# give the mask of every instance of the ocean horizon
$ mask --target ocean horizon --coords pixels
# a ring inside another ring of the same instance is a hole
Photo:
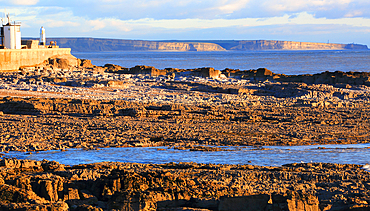
[[[226,68],[235,69],[246,70],[262,68],[266,68],[275,73],[288,75],[313,74],[327,71],[331,72],[338,71],[347,72],[351,71],[356,72],[370,72],[370,50],[307,50],[297,51],[275,50],[273,51],[223,51],[189,52],[163,51],[113,51],[107,52],[103,51],[99,52],[72,52],[72,54],[78,58],[91,60],[93,65],[102,66],[109,63],[129,68],[138,65],[143,65],[152,66],[158,69],[172,68],[187,69],[191,69],[203,67],[212,67],[216,69],[222,70]]]

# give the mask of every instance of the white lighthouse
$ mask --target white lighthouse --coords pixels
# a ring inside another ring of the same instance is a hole
[[[3,44],[5,48],[10,49],[21,49],[21,40],[20,23],[15,23],[17,22],[11,23],[9,16],[7,14],[8,22],[6,25],[3,25]]]
[[[45,30],[43,26],[42,26],[40,30],[40,45],[45,45],[46,43],[46,39]]]

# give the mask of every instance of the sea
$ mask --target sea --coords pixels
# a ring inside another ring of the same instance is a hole
[[[191,69],[203,67],[212,67],[219,70],[227,68],[234,69],[247,70],[261,68],[266,68],[275,73],[288,75],[313,74],[328,71],[332,72],[337,71],[347,72],[351,71],[356,72],[370,72],[370,50],[316,50],[286,51],[281,50],[277,51],[222,51],[202,52],[150,51],[125,51],[103,52],[72,52],[72,54],[78,58],[91,60],[93,65],[102,66],[106,64],[114,64],[129,68],[138,65],[143,65],[152,66],[158,69],[170,68]]]

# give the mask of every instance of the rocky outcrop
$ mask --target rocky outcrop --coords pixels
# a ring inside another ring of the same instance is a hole
[[[165,75],[167,74],[167,71],[165,70],[161,70],[154,68],[156,67],[146,66],[137,66],[133,67],[124,72],[124,71],[120,73],[133,74],[148,74],[152,76],[156,76]]]
[[[265,68],[260,68],[256,70],[247,70],[243,71],[236,69],[229,69],[227,68],[221,71],[225,76],[246,79],[253,81],[259,81],[272,80],[282,82],[293,82],[309,84],[328,84],[337,86],[343,88],[349,88],[354,85],[361,85],[370,86],[370,73],[366,72],[351,72],[353,71],[345,72],[338,71],[332,72],[325,72],[314,74],[292,75],[278,74],[274,73],[269,70]]]
[[[35,161],[7,159],[3,159],[0,165],[0,210],[55,210],[60,211],[73,210],[131,210],[135,211],[162,210],[199,210],[246,211],[265,210],[288,211],[351,210],[364,210],[369,209],[370,195],[369,183],[370,179],[369,173],[363,170],[357,165],[346,165],[321,163],[291,164],[280,167],[266,167],[247,165],[223,165],[188,163],[149,164],[122,163],[108,163],[86,164],[69,167],[50,161]],[[51,170],[44,166],[55,166]]]
[[[67,55],[61,55],[50,57],[45,63],[45,64],[49,64],[54,67],[56,68],[63,69],[68,69],[71,67],[77,67],[82,61],[82,65],[84,64],[85,60],[81,60],[69,54],[65,54]]]
[[[370,86],[370,73],[366,72],[343,72],[339,71],[333,72],[327,72],[320,73],[315,74],[295,75],[281,75],[276,77],[277,81],[288,82],[301,82],[309,84],[328,84],[340,86],[344,88],[349,88],[355,85],[361,85]]]
[[[306,194],[300,195],[294,192],[290,192],[289,194],[264,194],[247,196],[229,197],[221,197],[218,207],[218,211],[245,211],[268,210],[273,210],[284,211],[282,210],[291,211],[320,211],[318,198],[312,195]]]
[[[221,71],[217,70],[213,69],[215,68],[207,67],[203,67],[205,68],[199,68],[195,69],[192,71],[192,75],[197,76],[203,77],[206,78],[219,78],[219,77],[221,73]]]
[[[174,78],[177,74],[186,72],[190,72],[186,75],[196,76],[194,77],[213,78],[219,78],[221,73],[222,72],[211,67],[207,67],[191,69],[177,69],[173,68],[159,69],[154,68],[156,67],[142,65],[138,65],[134,67],[130,68],[127,68],[121,67],[117,65],[105,64],[107,65],[103,66],[107,68],[107,72],[119,74],[148,74],[151,76],[164,76],[168,75],[169,77]]]

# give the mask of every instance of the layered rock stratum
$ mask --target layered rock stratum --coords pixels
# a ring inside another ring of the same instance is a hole
[[[152,50],[175,51],[212,51],[235,50],[239,50],[243,51],[250,50],[368,50],[367,45],[355,44],[347,44],[325,43],[303,42],[286,41],[264,40],[242,40],[238,41],[230,40],[210,40],[202,41],[196,40],[182,41],[178,40],[164,41],[153,41],[135,40],[113,39],[89,38],[48,38],[46,42],[56,41],[60,47],[67,47],[72,49],[72,51],[141,51]]]

